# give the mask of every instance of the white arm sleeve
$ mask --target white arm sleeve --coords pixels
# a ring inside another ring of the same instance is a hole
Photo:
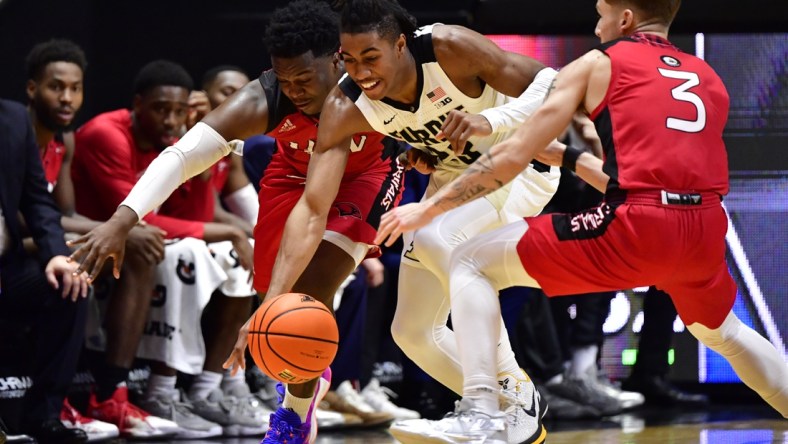
[[[256,225],[259,209],[259,204],[256,191],[251,183],[222,198],[223,201],[230,211],[248,222],[253,226]]]
[[[130,208],[141,218],[164,202],[176,188],[187,180],[206,170],[231,151],[231,147],[223,137],[212,128],[206,124],[199,122],[191,129],[173,146],[168,147],[152,162],[126,198],[121,204]]]
[[[558,71],[548,67],[539,71],[533,81],[523,93],[515,99],[503,105],[497,107],[484,110],[480,114],[486,118],[490,123],[494,133],[504,131],[508,131],[516,128],[542,104]]]

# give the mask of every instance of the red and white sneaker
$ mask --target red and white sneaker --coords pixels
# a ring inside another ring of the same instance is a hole
[[[174,436],[180,429],[175,422],[151,415],[128,401],[128,388],[123,384],[118,387],[110,398],[102,402],[97,401],[94,392],[90,396],[87,415],[91,417],[116,425],[119,430],[121,436],[136,438],[158,438]]]
[[[75,428],[83,430],[88,435],[88,442],[94,442],[108,440],[119,436],[119,428],[115,425],[84,416],[69,403],[68,399],[65,399],[60,414],[60,421],[68,428]]]

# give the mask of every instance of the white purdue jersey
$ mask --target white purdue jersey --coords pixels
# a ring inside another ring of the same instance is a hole
[[[357,106],[373,129],[428,153],[437,158],[438,162],[427,194],[430,194],[457,176],[491,147],[509,136],[513,131],[499,132],[483,137],[475,136],[470,138],[462,154],[456,155],[447,140],[440,140],[436,138],[449,112],[456,109],[473,114],[505,104],[514,99],[499,92],[485,83],[481,96],[475,98],[467,96],[454,85],[437,61],[434,53],[432,41],[432,30],[435,25],[429,25],[418,30],[408,46],[416,62],[419,93],[416,104],[405,104],[386,98],[379,100],[370,100],[347,74],[340,81],[340,88]],[[548,172],[550,167],[540,165],[539,171]]]

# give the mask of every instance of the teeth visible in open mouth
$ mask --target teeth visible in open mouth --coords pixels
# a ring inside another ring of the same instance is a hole
[[[375,87],[378,83],[378,81],[373,81],[375,82],[362,82],[361,85],[363,89],[371,89]]]

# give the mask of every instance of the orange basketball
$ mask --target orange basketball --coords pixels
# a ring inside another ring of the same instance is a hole
[[[331,363],[336,355],[338,344],[338,328],[334,317],[324,304],[310,296],[298,293],[286,293],[265,302],[255,313],[251,320],[248,336],[248,346],[252,357],[257,366],[270,377],[285,383],[302,383],[318,377]]]

